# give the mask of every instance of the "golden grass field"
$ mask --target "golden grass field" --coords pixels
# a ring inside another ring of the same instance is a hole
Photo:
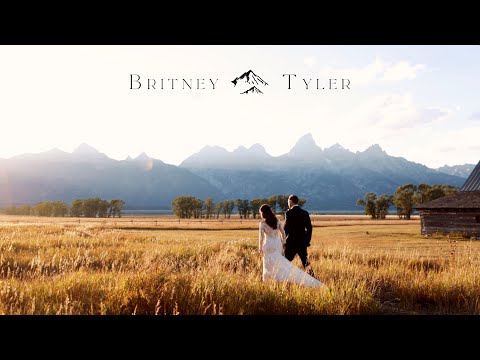
[[[0,314],[7,314],[209,314],[293,314],[297,315],[358,314],[480,314],[480,241],[444,236],[422,237],[418,216],[408,221],[390,215],[386,220],[371,220],[363,215],[312,215],[314,230],[309,256],[318,278],[329,288],[325,291],[286,284],[261,281],[262,265],[258,250],[258,220],[178,220],[171,216],[145,217],[140,216],[111,219],[48,218],[0,215]],[[298,256],[293,263],[301,266]]]

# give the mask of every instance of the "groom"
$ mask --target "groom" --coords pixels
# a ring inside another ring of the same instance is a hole
[[[298,254],[307,273],[314,277],[315,277],[314,272],[309,263],[308,258],[307,249],[310,245],[312,234],[312,227],[310,217],[308,212],[300,208],[298,204],[299,200],[298,196],[291,194],[288,199],[288,204],[289,210],[286,211],[285,216],[285,223],[284,228],[286,236],[286,241],[284,247],[284,255],[289,261],[293,260],[296,254]]]

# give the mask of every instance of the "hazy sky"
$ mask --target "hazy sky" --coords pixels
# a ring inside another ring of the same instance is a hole
[[[206,145],[219,145],[231,151],[241,145],[248,147],[255,143],[261,143],[271,155],[277,156],[289,151],[301,136],[310,133],[322,149],[337,143],[352,151],[362,151],[372,144],[378,144],[391,155],[404,157],[431,167],[478,162],[480,158],[480,46],[197,46],[0,46],[0,157],[7,158],[17,154],[44,151],[55,148],[70,152],[84,141],[112,158],[121,159],[145,152],[150,156],[176,165]],[[269,84],[261,88],[263,94],[243,94],[230,82],[250,68]],[[321,86],[327,84],[329,78],[349,78],[350,90],[316,90],[317,77]],[[141,76],[142,88],[130,90],[130,73]],[[181,89],[182,79],[192,79],[192,89]],[[156,79],[156,89],[147,90],[146,78]],[[298,75],[292,81],[292,89],[288,89],[287,73]],[[197,90],[197,79],[204,79],[205,90]],[[171,78],[180,79],[171,90]],[[302,79],[311,80],[308,91]],[[158,85],[163,77],[164,90]],[[210,79],[216,82],[214,91]]]

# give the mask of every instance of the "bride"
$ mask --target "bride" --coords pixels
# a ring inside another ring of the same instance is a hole
[[[286,238],[282,223],[280,222],[272,211],[269,205],[265,204],[260,207],[260,213],[263,220],[259,224],[259,251],[263,258],[263,266],[262,279],[264,282],[269,279],[277,281],[294,283],[310,287],[325,287],[320,281],[311,276],[295,265],[282,255],[283,244]]]

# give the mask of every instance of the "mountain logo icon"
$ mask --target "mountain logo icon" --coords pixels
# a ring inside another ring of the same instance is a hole
[[[241,94],[258,93],[263,94],[263,92],[255,86],[254,86],[249,89],[243,92],[241,92]]]
[[[243,91],[239,94],[244,94],[257,93],[264,94],[257,86],[266,86],[269,84],[260,77],[261,76],[256,75],[252,70],[248,70],[248,71],[244,73],[240,76],[231,81],[236,88],[237,84]]]

